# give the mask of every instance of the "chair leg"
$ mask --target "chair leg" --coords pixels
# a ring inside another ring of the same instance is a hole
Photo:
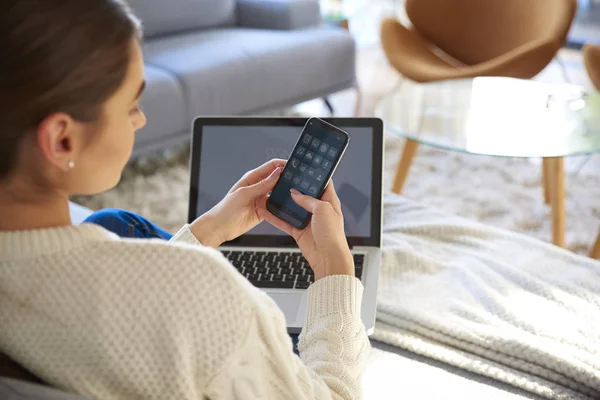
[[[551,203],[551,185],[552,181],[551,172],[551,162],[547,158],[543,158],[543,180],[544,198],[545,204],[550,205]]]
[[[548,158],[549,167],[551,179],[551,197],[552,219],[553,244],[559,247],[566,247],[565,237],[566,225],[565,198],[565,186],[564,165],[564,161],[563,157],[557,157],[553,158]]]
[[[329,110],[332,117],[335,115],[335,111],[332,104],[331,103],[328,97],[324,97],[323,100],[325,105],[328,109]]]
[[[357,85],[355,89],[356,89],[356,99],[354,113],[354,117],[359,117],[360,115],[361,108],[362,102],[362,92],[359,86]]]
[[[589,254],[589,257],[596,259],[599,259],[600,257],[600,233],[599,233],[593,246]]]
[[[419,147],[419,143],[413,140],[407,139],[400,159],[398,165],[392,188],[393,193],[401,194],[409,172],[414,157]]]

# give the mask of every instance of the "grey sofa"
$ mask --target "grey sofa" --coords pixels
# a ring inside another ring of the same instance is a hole
[[[355,83],[355,43],[349,33],[341,29],[324,25],[321,20],[318,0],[128,0],[131,6],[144,23],[145,38],[143,47],[146,67],[147,88],[141,102],[149,122],[137,137],[134,156],[160,149],[189,140],[192,119],[199,115],[239,115],[262,114],[353,87]]]

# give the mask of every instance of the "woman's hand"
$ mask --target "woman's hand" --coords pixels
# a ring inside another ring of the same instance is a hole
[[[224,242],[234,239],[245,233],[264,220],[261,216],[266,209],[268,194],[274,187],[286,163],[285,160],[275,159],[266,163],[260,167],[245,174],[233,187],[219,204],[192,223],[190,227],[192,232],[203,245],[216,248]]]
[[[313,214],[311,221],[305,229],[301,230],[293,227],[264,209],[259,210],[260,218],[267,221],[281,230],[289,234],[295,239],[301,250],[314,272],[316,280],[331,275],[355,275],[353,258],[350,252],[345,235],[343,218],[340,201],[336,193],[332,182],[330,182],[323,195],[321,200],[304,195],[292,188],[292,199],[300,206]]]

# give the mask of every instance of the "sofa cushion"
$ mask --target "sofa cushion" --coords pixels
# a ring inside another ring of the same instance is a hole
[[[189,30],[226,25],[231,25],[235,22],[236,0],[129,0],[128,2],[136,14],[143,21],[145,37],[151,37]]]
[[[186,116],[186,109],[184,93],[182,88],[176,76],[169,72],[146,64],[145,69],[146,88],[140,103],[142,109],[146,115],[147,119],[147,125],[136,134],[136,146],[140,146],[155,142],[165,136],[181,132],[185,130],[190,131],[191,122]]]
[[[289,31],[277,31],[235,28],[203,31],[147,41],[144,46],[145,57],[147,64],[169,71],[178,77],[185,90],[187,104],[187,118],[190,122],[196,115],[236,115],[264,111],[328,94],[334,89],[340,90],[355,83],[355,42],[345,30],[320,26],[314,28]]]
[[[319,25],[321,21],[320,5],[319,0],[280,0],[276,2],[261,0],[237,0],[237,25],[241,27],[265,29],[297,29]]]

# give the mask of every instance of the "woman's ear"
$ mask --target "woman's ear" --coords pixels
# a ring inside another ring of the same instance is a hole
[[[56,113],[47,117],[38,125],[36,133],[36,141],[41,153],[48,163],[61,170],[67,171],[73,167],[77,157],[78,150],[81,146],[77,141],[81,139],[80,130],[80,124],[75,122],[67,113]]]

